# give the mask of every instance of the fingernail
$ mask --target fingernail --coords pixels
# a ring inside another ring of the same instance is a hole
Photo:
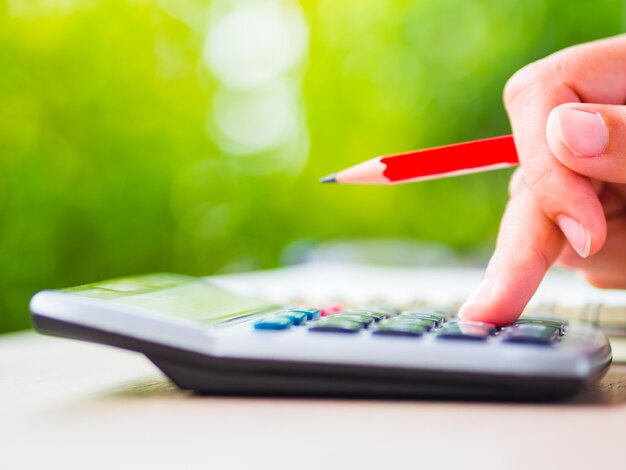
[[[602,117],[598,114],[566,107],[557,108],[558,116],[556,130],[560,139],[567,148],[574,154],[578,156],[590,157],[598,155],[604,151],[608,144],[608,132]]]
[[[565,236],[578,255],[586,259],[589,255],[591,244],[591,239],[590,232],[581,224],[575,220],[565,215],[559,215],[556,219],[558,225]]]
[[[484,278],[479,286],[465,302],[458,313],[458,317],[462,320],[471,320],[476,316],[472,314],[473,308],[466,308],[466,306],[473,304],[481,303],[485,301],[489,298],[493,284],[494,275],[489,275]]]

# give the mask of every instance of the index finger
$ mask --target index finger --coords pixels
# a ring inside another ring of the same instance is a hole
[[[463,305],[458,314],[461,319],[466,320],[487,322],[500,326],[511,323],[519,317],[549,268],[555,262],[563,248],[564,238],[554,223],[541,211],[529,189],[523,188],[510,199],[502,220],[495,251],[491,259],[480,287]]]

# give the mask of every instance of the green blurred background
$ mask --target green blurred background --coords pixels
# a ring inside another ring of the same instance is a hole
[[[623,32],[626,10],[623,1],[501,0],[399,0],[239,1],[3,0],[0,11],[0,332],[29,327],[27,301],[36,290],[84,283],[110,277],[160,269],[201,275],[279,266],[287,247],[336,239],[400,237],[444,243],[460,253],[489,249],[506,199],[507,171],[389,188],[320,186],[317,178],[375,155],[508,133],[509,129],[500,99],[505,80],[520,66],[569,45]]]

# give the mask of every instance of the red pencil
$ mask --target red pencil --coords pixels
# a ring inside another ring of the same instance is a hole
[[[512,135],[508,135],[445,146],[379,157],[364,162],[321,179],[321,183],[364,184],[391,184],[420,181],[486,171],[514,166],[519,163]]]

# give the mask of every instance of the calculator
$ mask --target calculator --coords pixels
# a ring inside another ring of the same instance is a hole
[[[602,332],[591,325],[568,321],[537,312],[501,329],[486,323],[459,321],[454,311],[413,305],[307,303],[278,304],[233,292],[207,278],[162,273],[115,279],[66,289],[41,291],[33,297],[30,305],[34,327],[42,333],[105,344],[145,354],[160,370],[180,388],[206,394],[405,398],[528,400],[555,400],[572,395],[604,374],[612,360],[610,345]]]

